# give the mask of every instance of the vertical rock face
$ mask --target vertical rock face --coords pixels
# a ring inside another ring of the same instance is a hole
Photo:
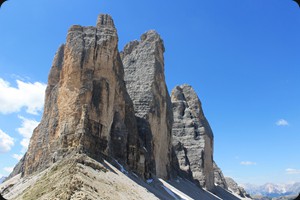
[[[139,134],[143,145],[146,149],[144,153],[146,158],[146,167],[145,171],[153,173],[159,177],[166,178],[169,176],[171,160],[171,132],[173,117],[171,103],[165,81],[164,72],[164,59],[163,55],[164,51],[164,47],[163,42],[160,37],[156,32],[151,30],[142,35],[140,41],[133,41],[126,45],[121,55],[124,67],[126,87],[134,105],[135,114],[137,119]]]
[[[204,115],[200,101],[197,95],[191,86],[187,85],[182,85],[174,88],[172,92],[171,99],[173,106],[173,110],[174,120],[172,133],[173,139],[173,146],[179,166],[178,172],[197,181],[202,187],[206,187],[208,190],[213,189],[214,185],[213,156],[213,134],[209,124]]]
[[[117,47],[118,43],[118,37],[112,18],[108,15],[100,15],[98,19],[96,27],[84,27],[76,25],[71,27],[69,30],[66,44],[61,46],[55,56],[48,80],[48,86],[46,92],[45,104],[43,117],[39,126],[35,129],[25,158],[24,169],[25,175],[46,167],[71,152],[80,152],[85,153],[96,159],[103,155],[111,156],[120,161],[129,165],[132,169],[136,169],[138,157],[138,135],[136,122],[134,114],[132,101],[127,93],[123,77],[124,73],[122,64]]]

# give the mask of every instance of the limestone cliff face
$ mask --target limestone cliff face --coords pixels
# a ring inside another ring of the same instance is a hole
[[[135,114],[137,119],[139,135],[141,139],[142,143],[145,148],[146,167],[145,172],[154,173],[157,177],[166,178],[170,175],[171,155],[171,131],[173,118],[170,97],[166,86],[164,74],[164,56],[163,58],[164,48],[163,41],[156,32],[151,30],[142,35],[140,41],[133,41],[126,45],[121,55],[124,67],[126,87],[134,105]]]
[[[187,85],[182,85],[174,88],[172,92],[171,99],[173,106],[174,121],[172,133],[173,139],[173,146],[179,167],[177,170],[180,174],[193,179],[199,183],[203,187],[205,187],[210,190],[214,188],[213,154],[213,134],[209,124],[204,115],[200,101],[197,95],[191,86]]]
[[[39,126],[35,129],[25,158],[24,169],[25,175],[47,167],[71,152],[77,152],[84,153],[94,158],[98,159],[103,155],[110,156],[122,162],[127,164],[133,169],[137,169],[138,153],[138,135],[136,121],[134,116],[133,105],[131,100],[126,90],[124,79],[124,73],[122,64],[117,47],[118,43],[118,37],[112,18],[108,15],[100,15],[98,19],[96,27],[84,27],[76,25],[69,28],[66,44],[61,46],[56,54],[49,76],[48,85],[46,92],[45,104],[43,117]]]

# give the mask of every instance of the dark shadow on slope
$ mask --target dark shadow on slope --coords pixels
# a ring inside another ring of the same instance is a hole
[[[152,179],[151,180],[151,184],[150,182],[148,183],[143,180],[140,178],[134,175],[131,174],[127,176],[129,177],[129,178],[139,185],[145,188],[146,189],[151,193],[161,200],[174,200],[181,199],[180,197],[175,194],[171,195],[165,190],[162,183],[157,179],[156,178]],[[149,178],[148,182],[150,180]]]
[[[135,176],[129,173],[128,177],[135,182],[146,189],[160,199],[164,200],[183,199],[187,199],[177,194],[179,193],[189,199],[200,200],[218,200],[222,199],[209,192],[205,190],[200,188],[195,184],[185,179],[180,178],[174,179],[167,181],[163,181],[163,182],[158,179],[154,178],[151,183],[147,183],[138,177]],[[164,184],[168,184],[169,185],[164,185]],[[227,199],[230,200],[232,199]]]
[[[0,195],[0,200],[6,200],[1,194]]]
[[[151,178],[152,176],[152,174],[156,174],[155,163],[155,161],[153,157],[153,145],[152,147],[153,141],[153,137],[150,126],[149,121],[143,118],[139,117],[136,116],[138,130],[141,147],[145,147],[145,150],[147,151],[140,151],[143,152],[145,157],[145,161],[144,178],[147,179]]]
[[[201,199],[210,200],[218,200],[219,198],[215,196],[211,193],[201,188],[196,184],[191,182],[191,181],[178,177],[177,179],[173,179],[168,181],[169,184],[178,190],[186,194],[188,194],[188,196],[196,200],[203,200]]]
[[[241,199],[237,197],[228,191],[219,186],[215,186],[214,190],[212,192],[216,195],[222,199],[227,200],[239,200]]]

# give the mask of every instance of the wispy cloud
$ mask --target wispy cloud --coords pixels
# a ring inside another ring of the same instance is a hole
[[[12,157],[19,161],[20,160],[22,159],[23,155],[24,154],[13,154]]]
[[[15,112],[19,112],[22,108],[26,108],[26,113],[37,115],[43,109],[44,99],[44,95],[46,87],[46,84],[38,82],[32,83],[28,82],[24,82],[20,80],[16,80],[17,84],[17,87],[11,87],[10,83],[0,78],[0,113],[5,114],[13,113]]]
[[[278,126],[288,126],[289,125],[288,121],[284,119],[281,119],[277,121],[276,124]]]
[[[23,137],[22,141],[20,143],[22,146],[23,147],[22,152],[25,152],[27,150],[29,143],[29,141],[34,129],[38,126],[39,122],[38,122],[34,120],[25,118],[26,117],[18,116],[22,121],[21,127],[19,128],[17,128],[17,130],[22,137]]]
[[[286,171],[286,173],[291,175],[292,174],[300,174],[300,169],[287,168],[285,171]]]
[[[14,139],[0,129],[0,153],[5,153],[11,150],[12,146],[14,146]]]
[[[3,168],[4,170],[5,171],[9,173],[11,173],[13,171],[14,167],[7,167]]]
[[[242,165],[248,166],[251,165],[257,165],[257,163],[255,162],[247,161],[243,161],[239,163]]]

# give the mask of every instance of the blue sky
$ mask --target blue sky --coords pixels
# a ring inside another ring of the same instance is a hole
[[[249,183],[262,184],[267,182],[282,183],[300,181],[300,161],[299,157],[300,121],[300,10],[297,4],[291,0],[190,0],[186,1],[168,0],[163,1],[129,0],[125,1],[107,0],[92,0],[86,1],[72,0],[30,0],[24,1],[8,0],[0,9],[0,175],[7,175],[25,150],[32,130],[40,120],[43,106],[43,94],[52,60],[59,45],[65,42],[67,30],[72,24],[95,25],[98,13],[110,13],[114,19],[119,35],[119,50],[128,42],[139,38],[141,34],[150,29],[155,29],[161,34],[165,44],[165,65],[167,85],[170,92],[175,85],[187,83],[193,86],[201,99],[206,116],[213,128],[215,139],[214,158],[226,176],[230,176],[240,183]]]

